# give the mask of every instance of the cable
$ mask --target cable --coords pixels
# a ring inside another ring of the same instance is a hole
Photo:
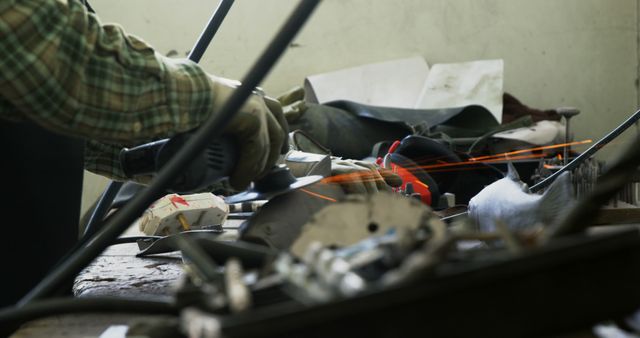
[[[23,306],[19,308],[13,307],[0,310],[0,327],[16,327],[29,321],[47,316],[74,313],[103,312],[159,314],[177,315],[180,312],[177,306],[168,302],[155,301],[133,300],[118,298],[58,298],[34,302]]]
[[[48,275],[33,289],[19,301],[18,305],[23,306],[34,300],[45,297],[61,285],[76,275],[91,262],[138,218],[150,204],[159,198],[174,181],[186,166],[215,138],[211,135],[219,135],[255,89],[265,77],[302,27],[318,4],[320,0],[302,0],[279,32],[248,73],[242,83],[225,103],[219,112],[209,117],[187,142],[183,148],[167,163],[153,180],[151,185],[144,189],[123,207],[114,213],[98,233],[68,259]]]

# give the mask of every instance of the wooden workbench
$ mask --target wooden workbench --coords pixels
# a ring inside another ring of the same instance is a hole
[[[73,291],[76,297],[118,297],[151,300],[170,300],[175,284],[183,276],[182,261],[179,253],[171,253],[145,258],[134,257],[138,250],[137,244],[123,244],[110,247],[79,275],[74,282]],[[113,314],[79,314],[55,316],[31,322],[26,324],[10,337],[15,338],[34,338],[38,337],[57,338],[75,338],[100,337],[110,327],[112,332],[117,332],[117,326],[128,325],[147,319],[162,317],[125,314]],[[237,239],[237,227],[242,222],[237,220],[230,220],[225,225],[225,231],[221,239]],[[123,236],[134,236],[141,235],[133,225]],[[117,337],[117,334],[109,337]]]

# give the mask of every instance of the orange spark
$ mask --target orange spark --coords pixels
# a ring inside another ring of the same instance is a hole
[[[545,154],[526,154],[530,152],[542,150],[562,148],[566,146],[582,145],[594,142],[589,139],[587,140],[579,141],[562,144],[550,145],[518,150],[499,154],[482,156],[468,159],[470,160],[459,162],[446,162],[438,160],[444,156],[433,157],[429,160],[434,160],[439,163],[428,165],[421,165],[403,168],[409,171],[415,171],[421,169],[430,173],[469,170],[475,170],[480,168],[471,168],[467,166],[485,163],[491,163],[502,162],[505,160],[524,160],[529,159],[544,158]],[[341,174],[327,177],[320,182],[325,183],[338,183],[338,184],[362,182],[376,182],[384,179],[379,176],[374,175],[369,171],[363,170],[350,173]],[[413,160],[419,162],[423,161]]]
[[[327,196],[314,192],[301,188],[299,190],[304,192],[312,196],[327,200],[333,202],[337,202],[337,200]]]
[[[502,157],[506,158],[512,155],[520,154],[530,152],[542,150],[561,148],[568,146],[588,144],[594,142],[589,139],[587,140],[579,141],[561,144],[552,145],[548,146],[543,146],[525,149],[493,155],[482,156],[478,157],[470,158],[469,161],[482,161],[486,159]]]
[[[405,169],[410,170],[414,170],[421,169],[425,170],[429,172],[433,169],[471,165],[482,163],[492,163],[505,161],[499,157],[494,159],[489,159],[479,162],[481,161],[468,160],[470,161],[454,162],[441,164],[423,165],[421,166],[405,167]],[[532,154],[528,155],[525,155],[510,157],[509,160],[518,160],[538,158],[544,157],[544,154]]]
[[[359,171],[331,176],[322,179],[321,183],[342,183],[357,182],[355,181],[362,182],[374,182],[382,180],[382,178],[373,174],[369,171],[365,169],[361,170],[363,171]]]

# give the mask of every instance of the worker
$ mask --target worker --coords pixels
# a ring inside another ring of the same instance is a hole
[[[77,0],[18,1],[10,0],[0,2],[0,122],[7,129],[14,129],[26,122],[66,136],[86,140],[84,168],[119,181],[125,179],[117,156],[121,149],[197,128],[209,116],[217,112],[238,84],[209,74],[193,62],[164,57],[138,38],[128,35],[118,25],[104,25]],[[228,181],[236,189],[243,189],[254,179],[264,174],[277,160],[286,135],[278,105],[255,93],[246,103],[224,130],[225,136],[235,138],[239,147],[238,162]],[[64,251],[57,248],[53,258],[47,250],[53,243],[34,243],[36,253],[21,253],[21,270],[3,277],[17,281],[29,274],[31,280],[3,284],[1,305],[13,303],[42,278]],[[57,227],[56,220],[50,219],[48,224],[30,224],[21,221],[20,227],[27,227],[32,235],[3,236],[3,253],[15,255],[26,241],[46,241],[35,237],[41,227]],[[49,192],[44,185],[38,193],[49,195],[51,199],[66,197],[59,192]],[[70,231],[65,247],[77,239],[77,231]],[[28,180],[32,177],[12,177],[16,180]],[[27,209],[37,210],[37,205],[28,205]],[[48,168],[40,168],[44,177]],[[12,196],[26,191],[13,191]]]
[[[119,25],[104,25],[77,0],[6,0],[0,2],[0,138],[5,158],[1,173],[4,180],[0,214],[4,219],[18,219],[11,223],[3,222],[0,246],[1,257],[6,260],[0,297],[0,306],[13,304],[35,285],[69,249],[78,238],[77,224],[82,178],[82,159],[86,170],[118,180],[126,180],[117,156],[121,149],[195,129],[212,114],[218,112],[225,100],[232,94],[237,83],[207,73],[194,62],[163,57],[142,40],[126,34]],[[234,189],[241,190],[272,167],[278,158],[286,136],[281,108],[276,101],[254,93],[224,130],[223,136],[235,138],[239,147],[238,162],[228,181]]]

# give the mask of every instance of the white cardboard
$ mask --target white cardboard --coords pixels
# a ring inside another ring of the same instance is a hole
[[[370,105],[403,108],[413,108],[421,93],[422,87],[429,72],[429,67],[424,58],[419,56],[365,65],[310,76],[305,79],[305,86],[306,100],[313,103],[324,103],[336,100],[348,100]]]
[[[502,59],[496,60],[484,60],[460,63],[442,64],[433,65],[422,88],[421,94],[414,107],[418,109],[422,108],[426,109],[437,108],[458,107],[476,104],[483,106],[489,110],[500,124],[502,120],[504,64]]]

